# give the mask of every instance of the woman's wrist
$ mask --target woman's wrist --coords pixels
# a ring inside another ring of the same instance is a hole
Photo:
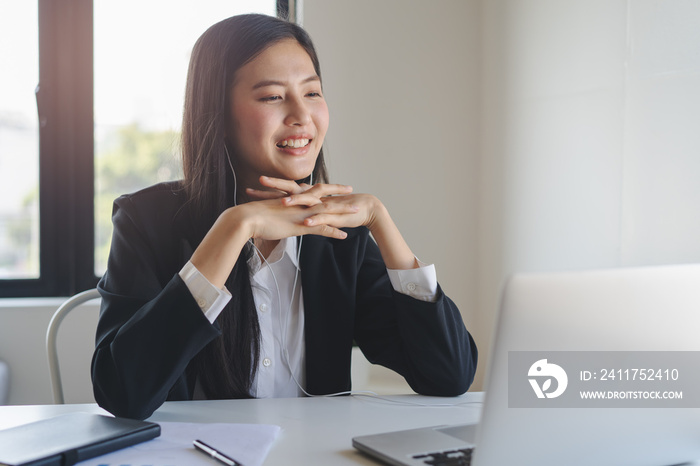
[[[250,203],[246,203],[227,209],[222,215],[226,216],[227,229],[230,231],[236,230],[239,234],[240,238],[245,238],[244,243],[255,236],[257,226],[255,213],[253,209],[250,208]]]
[[[418,267],[414,254],[408,246],[385,206],[376,198],[375,200],[370,221],[366,225],[372,234],[380,250],[380,252],[387,268],[397,270],[406,270]]]
[[[192,264],[213,284],[219,288],[223,287],[235,264],[246,242],[250,239],[253,230],[250,217],[240,205],[228,209],[221,214],[195,251],[191,259]]]
[[[371,203],[370,214],[367,222],[365,225],[372,233],[379,232],[386,229],[389,224],[393,224],[393,221],[383,203],[375,196],[371,196]]]

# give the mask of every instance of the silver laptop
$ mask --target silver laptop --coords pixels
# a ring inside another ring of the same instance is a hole
[[[673,465],[700,460],[700,274],[700,264],[512,276],[505,287],[487,375],[486,394],[480,424],[436,427],[355,437],[352,446],[384,462],[396,465],[442,464],[429,454],[440,452],[452,461],[443,464],[484,466],[517,464],[558,465]],[[457,460],[465,454],[470,460]]]

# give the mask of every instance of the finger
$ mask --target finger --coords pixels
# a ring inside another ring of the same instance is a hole
[[[327,225],[335,227],[355,227],[361,224],[360,218],[356,215],[357,211],[345,211],[347,212],[331,213],[327,213],[315,215],[308,217],[304,220],[304,225],[308,226]]]
[[[324,203],[323,205],[311,208],[311,215],[304,219],[304,224],[308,226],[324,224],[328,224],[334,226],[354,226],[358,222],[357,215],[360,210],[359,206],[346,203]]]
[[[344,194],[350,194],[353,190],[352,186],[348,185],[337,184],[333,184],[317,183],[311,187],[308,191],[321,197],[326,196]]]
[[[288,206],[304,206],[309,207],[321,204],[324,202],[320,197],[312,194],[301,193],[303,194],[297,194],[283,198],[282,201],[283,205]]]
[[[334,184],[319,184],[301,193],[294,194],[282,200],[286,206],[299,205],[305,205],[307,206],[319,204],[324,197],[340,195],[346,195],[351,193],[353,189],[351,186]]]
[[[346,200],[340,201],[335,201],[336,198],[331,198],[330,201],[327,197],[324,202],[307,210],[307,217],[310,217],[322,214],[345,214],[356,213],[360,210],[359,206]]]
[[[251,188],[247,188],[246,193],[250,198],[258,200],[278,199],[288,195],[288,193],[276,190],[273,191],[269,190],[259,190]]]
[[[263,186],[275,189],[289,194],[300,193],[304,191],[301,186],[294,181],[271,177],[261,176],[259,179],[259,181]]]
[[[329,225],[324,224],[322,225],[318,225],[314,227],[307,229],[307,234],[311,234],[321,236],[338,239],[344,239],[347,237],[347,233],[337,228],[333,227]]]

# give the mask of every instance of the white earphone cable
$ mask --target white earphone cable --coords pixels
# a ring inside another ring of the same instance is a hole
[[[236,206],[237,204],[237,181],[235,171],[233,167],[228,149],[225,143],[224,142],[224,146],[227,157],[227,160],[232,172],[234,184],[233,193],[233,205]]]

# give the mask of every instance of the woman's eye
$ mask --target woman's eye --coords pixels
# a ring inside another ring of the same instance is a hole
[[[321,97],[321,93],[319,92],[311,92],[307,94],[307,96],[312,97]]]
[[[274,101],[281,100],[281,96],[277,95],[273,95],[275,96],[269,96],[261,98],[260,101],[265,102],[270,102]]]

